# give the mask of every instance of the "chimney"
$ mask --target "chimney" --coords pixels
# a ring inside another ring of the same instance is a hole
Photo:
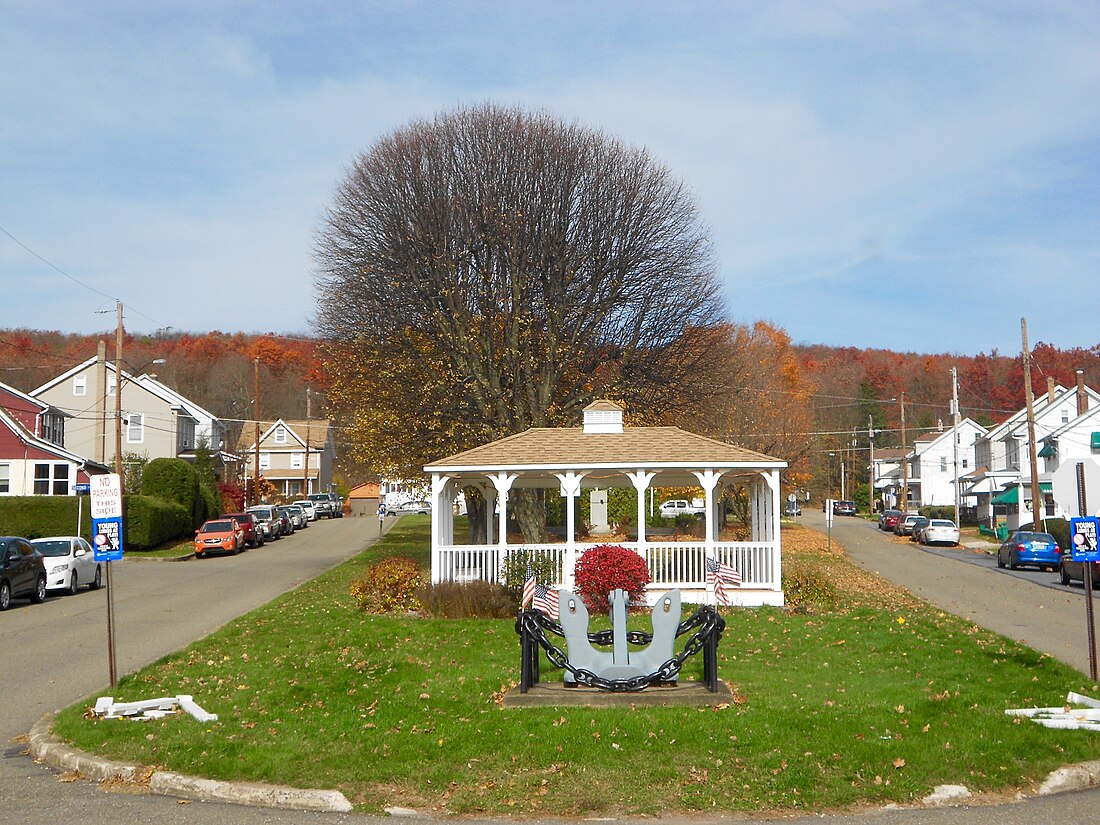
[[[1053,377],[1049,376],[1047,378],[1047,402],[1053,402],[1055,399],[1055,381]]]
[[[1077,394],[1076,398],[1077,404],[1077,411],[1078,417],[1089,410],[1089,399],[1085,389],[1083,374],[1083,370],[1077,368],[1076,373],[1076,378]]]

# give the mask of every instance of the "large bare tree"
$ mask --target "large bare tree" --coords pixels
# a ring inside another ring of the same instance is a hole
[[[707,349],[684,339],[722,320],[708,238],[686,186],[647,153],[600,133],[544,114],[486,104],[414,122],[383,138],[356,159],[339,187],[317,238],[319,335],[334,342],[329,356],[334,400],[342,406],[363,458],[382,470],[410,471],[442,454],[533,427],[576,424],[584,406],[602,395],[659,406],[637,412],[662,415],[678,403],[677,387],[705,385]],[[517,499],[517,514],[527,538],[537,538],[543,522],[532,500]]]

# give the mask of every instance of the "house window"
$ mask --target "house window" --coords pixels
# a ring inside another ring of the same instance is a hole
[[[0,464],[0,494],[8,494],[10,491],[10,464]]]
[[[107,395],[112,396],[115,394],[116,378],[112,373],[107,376]]]
[[[946,472],[948,468],[947,467],[947,460],[946,456],[940,456],[940,472]]]
[[[179,420],[179,427],[177,451],[182,452],[193,449],[196,444],[196,425],[193,419],[184,418]]]
[[[287,496],[299,496],[302,492],[302,480],[289,480],[287,483]]]
[[[961,465],[963,469],[967,469],[968,467],[968,460],[967,458],[963,458],[962,460],[961,458]]]
[[[304,454],[300,452],[295,452],[291,454],[291,469],[303,469],[304,465]]]
[[[73,396],[85,396],[87,393],[87,379],[85,375],[74,376],[73,383]]]
[[[1064,424],[1068,423],[1070,418],[1069,411],[1066,407],[1061,410],[1061,423]]]
[[[287,441],[287,433],[286,428],[281,425],[275,429],[274,436],[274,442],[277,444],[285,444]]]
[[[36,463],[34,469],[33,495],[69,495],[69,476],[70,466],[65,463],[58,464]]]
[[[41,437],[45,440],[59,446],[64,446],[64,417],[54,414],[48,414],[43,417]]]
[[[134,444],[138,444],[143,443],[144,437],[144,418],[143,413],[130,413],[127,420],[127,443]]]
[[[260,452],[260,470],[266,470],[270,469],[271,463],[271,454],[267,452]]]

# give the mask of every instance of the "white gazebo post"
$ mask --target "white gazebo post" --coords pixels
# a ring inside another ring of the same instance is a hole
[[[507,511],[508,493],[518,474],[514,473],[510,474],[505,471],[500,471],[495,474],[490,475],[490,479],[495,487],[499,501],[498,544],[501,550],[507,552]]]
[[[645,492],[656,473],[639,469],[634,472],[626,474],[635,488],[638,494],[637,519],[637,551],[644,559],[646,556],[646,549],[647,543],[645,533],[646,521],[645,516]]]
[[[692,471],[705,493],[705,550],[707,557],[716,556],[714,552],[715,534],[715,509],[714,491],[722,476],[722,472],[707,469],[702,471]]]
[[[432,474],[431,480],[432,490],[431,532],[432,536],[432,582],[437,583],[442,580],[442,553],[441,548],[445,539],[442,525],[443,511],[446,490],[450,481],[450,477],[445,475]]]
[[[495,543],[495,530],[493,520],[493,515],[496,507],[497,497],[495,486],[491,486],[485,485],[482,490],[485,500],[486,513],[485,517],[486,521],[486,544],[491,545]]]
[[[574,585],[574,574],[576,559],[575,524],[575,503],[581,487],[581,481],[586,473],[569,472],[563,473],[555,473],[560,483],[561,495],[566,498],[566,543],[565,556],[563,560],[562,583],[566,588],[571,590]]]
[[[756,523],[759,521],[761,528],[759,536],[754,535],[754,541],[767,541],[778,547],[780,534],[780,474],[778,470],[759,473],[768,488],[770,495],[766,498],[762,495],[758,496],[760,514],[754,518],[753,532],[757,533]],[[777,552],[772,554],[773,566],[770,572],[773,585],[776,590],[781,590],[781,555]]]

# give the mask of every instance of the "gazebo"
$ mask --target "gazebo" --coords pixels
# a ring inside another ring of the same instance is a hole
[[[707,560],[722,562],[739,571],[742,587],[725,589],[731,603],[745,606],[782,605],[780,524],[780,471],[788,465],[785,461],[673,427],[623,427],[623,409],[612,401],[596,401],[584,410],[583,428],[534,428],[439,460],[424,467],[431,479],[432,511],[432,581],[501,580],[507,556],[521,550],[551,557],[562,572],[559,586],[572,588],[574,566],[581,553],[594,544],[575,541],[576,499],[583,489],[632,486],[638,492],[637,541],[622,543],[646,559],[651,577],[651,602],[670,588],[680,588],[684,602],[704,603],[714,598],[706,583]],[[705,494],[705,533],[702,541],[650,541],[645,530],[646,491],[651,487],[679,487],[700,486]],[[565,543],[541,544],[508,544],[506,531],[509,492],[519,488],[557,489],[566,502]],[[485,495],[488,514],[497,513],[496,525],[488,518],[486,545],[455,544],[453,502],[459,489],[473,485]],[[750,498],[751,530],[749,542],[718,541],[717,507],[719,485],[733,482],[745,484]]]

